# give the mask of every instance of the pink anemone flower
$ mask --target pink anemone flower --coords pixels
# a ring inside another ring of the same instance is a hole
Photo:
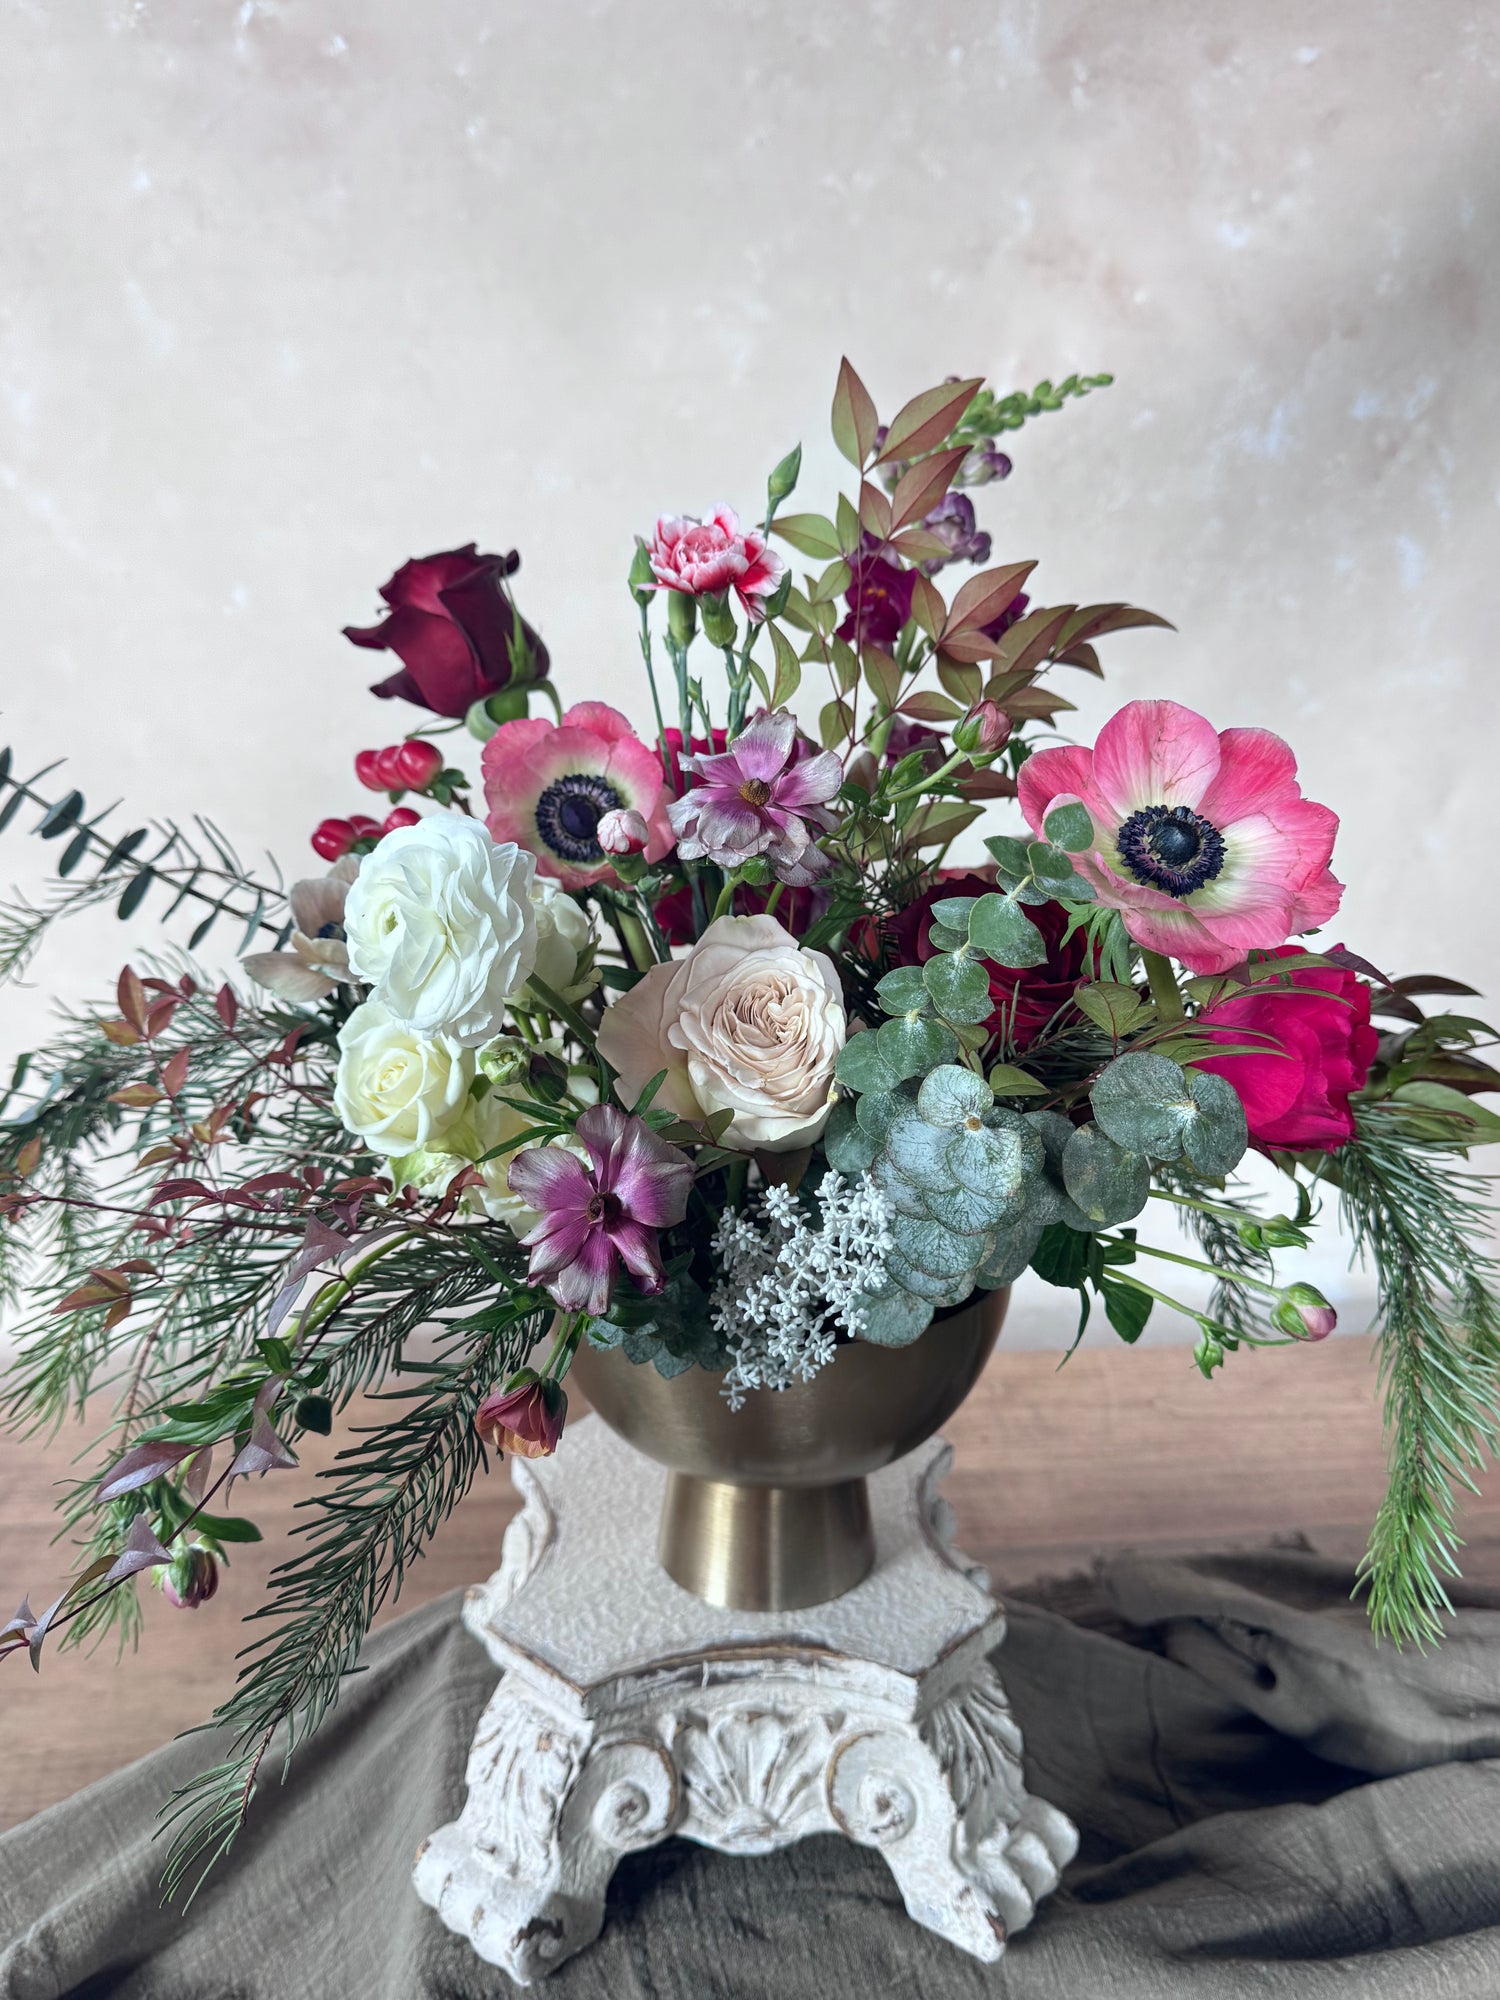
[[[794,887],[807,887],[831,865],[814,843],[816,835],[832,828],[838,821],[828,806],[844,779],[839,758],[830,751],[801,756],[796,719],[785,709],[756,715],[724,753],[683,757],[682,764],[697,777],[690,791],[666,808],[682,859],[708,858],[728,870],[756,855],[766,856],[780,881]]]
[[[598,837],[599,822],[608,812],[637,812],[647,826],[646,861],[655,862],[671,851],[673,836],[665,814],[663,773],[660,758],[635,736],[626,717],[605,703],[588,701],[570,707],[557,725],[541,717],[505,722],[486,743],[481,757],[489,829],[497,842],[513,841],[536,855],[538,872],[555,878],[567,889],[577,889],[611,876],[612,863]]]
[[[664,516],[658,519],[647,552],[658,587],[691,596],[716,595],[733,590],[746,617],[754,624],[764,619],[764,601],[774,593],[786,569],[781,559],[768,548],[764,532],[754,527],[742,529],[734,509],[720,505],[707,522],[691,517]]]
[[[1129,934],[1146,949],[1173,956],[1194,973],[1221,972],[1243,959],[1248,949],[1270,949],[1327,921],[1338,910],[1343,890],[1328,868],[1338,821],[1331,809],[1302,798],[1291,748],[1275,734],[1257,728],[1216,731],[1204,717],[1170,700],[1127,703],[1101,730],[1094,749],[1061,746],[1037,752],[1020,767],[1019,803],[1031,828],[1041,835],[1047,815],[1061,804],[1082,803],[1093,821],[1093,846],[1073,859],[1104,905],[1119,910]]]
[[[509,1169],[510,1189],[541,1217],[521,1241],[531,1250],[528,1281],[544,1286],[563,1309],[601,1315],[608,1307],[621,1262],[646,1294],[659,1292],[665,1280],[656,1231],[683,1220],[694,1173],[689,1156],[657,1135],[643,1120],[610,1106],[593,1106],[578,1119],[576,1132],[588,1155],[587,1162],[556,1147],[538,1147],[519,1153]]]

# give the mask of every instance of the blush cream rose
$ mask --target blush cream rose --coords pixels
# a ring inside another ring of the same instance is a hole
[[[728,1110],[734,1115],[720,1143],[739,1150],[788,1151],[814,1143],[826,1124],[835,1061],[846,1040],[846,1018],[837,971],[825,954],[801,947],[773,916],[719,917],[683,959],[654,966],[606,1011],[597,1037],[600,1051],[619,1074],[621,1097],[632,1102],[659,1071],[667,1073],[654,1103],[694,1121]]]
[[[419,1035],[445,1035],[467,1047],[477,1046],[500,1032],[506,1004],[525,984],[535,968],[538,946],[537,914],[532,902],[535,860],[512,843],[496,843],[481,823],[456,816],[434,815],[386,835],[363,862],[345,902],[344,921],[350,968],[397,1021]]]

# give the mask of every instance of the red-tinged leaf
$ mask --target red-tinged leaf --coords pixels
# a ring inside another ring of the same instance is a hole
[[[188,1000],[195,998],[198,990],[196,981],[189,974],[184,974],[180,980],[177,989],[183,999]]]
[[[41,1161],[43,1149],[43,1141],[40,1135],[35,1135],[22,1146],[16,1157],[14,1170],[23,1179],[29,1179]]]
[[[239,1012],[239,1002],[232,988],[226,983],[219,989],[214,1002],[215,1010],[226,1030],[233,1031],[237,1021]]]
[[[177,989],[173,984],[157,976],[147,976],[142,982],[146,991],[163,995],[168,994],[176,995]]]
[[[925,516],[944,496],[955,473],[967,454],[967,448],[960,447],[950,451],[940,451],[920,460],[901,476],[891,497],[891,525],[893,530],[901,529]]]
[[[892,501],[879,489],[867,480],[861,483],[859,507],[859,523],[866,532],[881,541],[886,540],[890,532],[892,519]]]
[[[181,1092],[187,1079],[191,1058],[191,1049],[183,1046],[164,1065],[161,1074],[162,1084],[168,1094],[174,1097]]]
[[[943,636],[992,624],[1012,603],[1036,565],[1034,560],[985,571],[968,579],[958,591],[949,610]]]
[[[913,576],[912,614],[919,627],[934,641],[942,631],[947,618],[947,605],[939,589],[929,578],[919,571]]]
[[[387,1182],[378,1176],[365,1175],[354,1177],[339,1181],[329,1190],[334,1197],[360,1196],[378,1192],[387,1187]]]
[[[133,1308],[133,1298],[128,1297],[118,1300],[109,1307],[102,1322],[102,1331],[108,1332],[128,1318]]]
[[[1367,971],[1381,984],[1402,995],[1428,995],[1477,996],[1478,990],[1460,981],[1440,975],[1419,974],[1405,976],[1391,982],[1363,961],[1353,962],[1353,955],[1340,949],[1329,951],[1326,955],[1332,962],[1350,969]]]
[[[1057,664],[1071,666],[1090,673],[1099,678],[1104,678],[1104,671],[1094,648],[1085,642],[1070,647],[1057,655]]]
[[[183,1482],[183,1493],[196,1506],[201,1504],[208,1489],[215,1447],[211,1445],[193,1452],[185,1467]]]
[[[35,1615],[30,1608],[29,1595],[23,1597],[16,1613],[6,1624],[0,1627],[0,1640],[17,1635],[24,1635],[30,1632],[36,1622]]]
[[[274,1336],[301,1290],[302,1283],[313,1271],[346,1253],[353,1247],[351,1238],[334,1230],[316,1217],[310,1220],[302,1242],[269,1309],[267,1320],[267,1332]]]
[[[151,1107],[161,1101],[162,1093],[154,1084],[136,1083],[124,1086],[109,1094],[108,1101],[130,1109],[143,1109]]]
[[[211,1198],[211,1191],[201,1180],[189,1178],[176,1178],[160,1182],[151,1198],[152,1204],[167,1200],[190,1199],[205,1200]]]
[[[255,1176],[241,1185],[241,1192],[260,1193],[281,1189],[301,1189],[303,1182],[291,1172],[277,1171]]]
[[[121,971],[117,985],[117,998],[121,1017],[143,1035],[146,1028],[146,1007],[145,990],[141,979],[128,964]]]
[[[837,448],[850,463],[862,469],[868,458],[879,426],[875,405],[861,380],[847,359],[842,358],[831,413],[832,432]]]
[[[101,1020],[98,1024],[106,1039],[116,1046],[135,1046],[143,1039],[141,1033],[125,1021]]]
[[[70,1291],[50,1309],[54,1315],[106,1306],[130,1297],[131,1289],[128,1278],[113,1270],[100,1270],[91,1274],[89,1280]]]
[[[276,1434],[264,1410],[257,1410],[248,1441],[235,1456],[226,1479],[226,1492],[236,1478],[265,1473],[275,1469],[289,1469],[297,1466],[297,1459]]]
[[[183,1149],[180,1143],[165,1143],[154,1146],[140,1157],[138,1164],[144,1168],[172,1160],[180,1160],[183,1156]]]
[[[167,1475],[185,1460],[195,1455],[199,1448],[188,1444],[145,1442],[132,1447],[118,1462],[100,1484],[95,1497],[98,1504],[107,1503]]]
[[[159,1268],[147,1259],[137,1257],[124,1260],[117,1268],[121,1273],[140,1274],[148,1274],[154,1277],[160,1277]]]
[[[942,638],[938,658],[949,657],[957,661],[972,663],[991,659],[999,650],[1000,642],[976,629],[947,632]]]
[[[901,671],[893,656],[879,647],[865,646],[862,656],[863,669],[866,680],[877,699],[887,711],[893,710],[899,698],[902,679]]]
[[[28,1635],[28,1649],[34,1672],[39,1672],[42,1643],[53,1619],[67,1596],[66,1592],[47,1608],[35,1622]]]
[[[965,706],[936,691],[923,690],[908,696],[898,706],[898,713],[924,723],[941,723],[959,719],[965,712]]]
[[[947,656],[940,656],[937,665],[938,677],[944,689],[967,709],[981,698],[985,677],[977,664],[960,662]]]
[[[806,556],[826,561],[842,553],[841,537],[835,524],[821,514],[794,514],[774,518],[771,532]]]
[[[215,1136],[213,1129],[206,1121],[197,1121],[190,1128],[191,1135],[201,1145],[206,1146],[212,1143]]]
[[[1030,611],[1004,634],[995,656],[996,670],[1029,673],[1049,658],[1073,612],[1073,606],[1041,607]]]
[[[289,1033],[277,1052],[276,1061],[290,1063],[306,1031],[306,1024],[298,1024]]]
[[[1050,720],[1059,712],[1073,712],[1077,706],[1048,687],[1031,687],[1019,690],[1005,703],[1005,712],[1013,722],[1040,718]]]
[[[1018,790],[1016,779],[1008,772],[993,766],[958,780],[958,788],[964,797],[975,800],[1016,797]]]
[[[147,1568],[162,1566],[171,1562],[170,1553],[157,1538],[146,1514],[142,1511],[133,1520],[123,1549],[104,1574],[105,1583],[121,1582]]]
[[[951,560],[951,552],[941,539],[927,530],[919,527],[906,527],[890,537],[890,546],[913,562],[942,561]]]
[[[1062,636],[1062,643],[1069,648],[1079,641],[1088,641],[1113,631],[1149,626],[1175,630],[1169,621],[1157,614],[1120,602],[1076,606],[1069,624]]]
[[[876,463],[916,458],[944,444],[984,382],[982,377],[939,385],[914,397],[904,405],[892,420]]]
[[[181,1001],[175,993],[170,993],[168,997],[157,1002],[148,1011],[145,1030],[147,1039],[154,1039],[169,1025]]]

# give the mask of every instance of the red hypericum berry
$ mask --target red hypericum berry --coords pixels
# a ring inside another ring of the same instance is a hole
[[[349,824],[355,841],[361,841],[379,838],[382,828],[380,822],[367,815],[355,814],[350,816]]]
[[[318,856],[331,863],[337,861],[349,851],[357,837],[355,827],[348,819],[326,818],[318,824],[311,836],[311,844]]]
[[[392,767],[397,771],[401,787],[416,791],[425,790],[443,767],[443,760],[440,752],[433,744],[420,738],[412,738],[398,746],[392,758]]]
[[[386,834],[403,827],[419,823],[421,815],[409,807],[397,807],[388,815],[382,826],[382,834]]]
[[[403,745],[398,744],[384,747],[373,754],[372,769],[378,781],[377,788],[389,791],[402,788],[402,781],[396,763]]]
[[[378,791],[388,789],[382,780],[376,767],[382,753],[373,749],[366,749],[357,753],[354,760],[355,773],[359,782],[367,788]]]

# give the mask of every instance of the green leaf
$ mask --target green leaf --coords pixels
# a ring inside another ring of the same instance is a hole
[[[1070,854],[1085,852],[1095,844],[1092,818],[1087,808],[1078,801],[1053,807],[1044,817],[1044,830],[1049,840]]]
[[[945,898],[935,901],[931,906],[931,916],[934,923],[959,932],[966,937],[968,932],[970,916],[977,903],[978,898],[965,897],[961,898]]]
[[[903,1016],[886,1022],[876,1031],[876,1040],[880,1053],[900,1079],[924,1076],[938,1066],[953,1063],[959,1052],[958,1042],[950,1027],[930,1018],[911,1019]]]
[[[802,669],[795,650],[778,625],[771,623],[770,628],[776,670],[770,705],[775,708],[785,707],[795,695],[801,683]]]
[[[928,1328],[933,1316],[933,1306],[892,1281],[879,1293],[862,1295],[858,1305],[865,1320],[859,1338],[876,1345],[896,1347],[908,1346]]]
[[[820,514],[808,513],[780,516],[773,521],[772,533],[805,555],[826,561],[841,555],[841,541],[834,523]]]
[[[1181,1157],[1183,1128],[1196,1112],[1183,1069],[1167,1057],[1137,1050],[1120,1056],[1104,1070],[1092,1088],[1091,1101],[1095,1118],[1104,1133],[1126,1150],[1166,1161]]]
[[[1039,881],[1049,885],[1057,883],[1070,883],[1075,873],[1070,856],[1060,848],[1043,842],[1033,842],[1028,845],[1027,852],[1030,871]]]
[[[1154,1302],[1150,1296],[1107,1276],[1102,1276],[1099,1285],[1109,1323],[1124,1341],[1133,1344],[1139,1337],[1149,1319]]]
[[[968,943],[967,928],[955,929],[933,921],[929,927],[928,938],[933,950],[951,952]]]
[[[1222,1181],[1237,1166],[1248,1146],[1248,1128],[1243,1104],[1230,1082],[1213,1072],[1190,1070],[1186,1084],[1197,1115],[1189,1119],[1182,1131],[1182,1149],[1189,1162],[1200,1174]]]
[[[877,1143],[858,1124],[854,1103],[848,1099],[840,1099],[832,1108],[824,1136],[824,1148],[829,1165],[842,1174],[854,1178],[868,1172],[877,1154]]]
[[[72,790],[48,809],[36,830],[41,837],[48,840],[56,838],[70,829],[77,820],[84,807],[84,796],[80,791]]]
[[[997,1097],[1041,1095],[1047,1094],[1047,1086],[1024,1070],[1014,1065],[1001,1063],[992,1067],[988,1073],[988,1082]]]
[[[924,981],[939,1013],[954,1023],[986,1021],[993,1010],[988,974],[981,963],[961,951],[940,954],[928,960],[922,968]]]
[[[262,1540],[261,1530],[251,1521],[237,1517],[223,1517],[205,1513],[197,1515],[193,1526],[205,1537],[221,1543],[253,1544]]]
[[[1097,1244],[1093,1236],[1081,1234],[1062,1223],[1054,1223],[1044,1228],[1030,1260],[1030,1266],[1044,1282],[1062,1289],[1078,1289],[1096,1268]]]
[[[902,1079],[886,1060],[880,1049],[878,1034],[866,1031],[851,1037],[837,1058],[834,1072],[838,1082],[857,1092],[883,1094],[893,1090]]]
[[[321,1395],[308,1395],[300,1398],[295,1407],[295,1417],[298,1424],[305,1430],[325,1436],[331,1434],[333,1419],[333,1407],[328,1398]]]
[[[1018,904],[1001,895],[992,893],[979,899],[969,921],[969,939],[974,948],[1003,966],[1018,969],[1043,963],[1047,956],[1047,946],[1041,935]]]
[[[154,871],[147,866],[142,868],[127,884],[117,904],[116,915],[122,920],[128,919],[140,905],[155,878]]]
[[[1399,1087],[1387,1102],[1400,1109],[1402,1125],[1415,1137],[1459,1147],[1500,1142],[1500,1115],[1476,1103],[1473,1099],[1445,1084],[1413,1081]]]
[[[1142,1154],[1121,1147],[1094,1123],[1074,1130],[1063,1155],[1063,1180],[1068,1195],[1094,1224],[1107,1227],[1131,1220],[1145,1207],[1150,1187],[1149,1163]]]
[[[878,418],[873,400],[856,372],[846,358],[842,358],[831,413],[832,434],[838,450],[852,464],[862,469],[873,447],[878,425]]]
[[[925,1013],[930,1011],[931,1001],[919,966],[903,966],[894,969],[880,980],[875,989],[876,998],[884,1011],[893,1015],[912,1012]]]
[[[1074,1003],[1085,1016],[1116,1039],[1124,1035],[1146,1011],[1140,997],[1132,987],[1114,982],[1100,981],[1079,986],[1073,993]]]
[[[994,1110],[994,1097],[989,1085],[972,1071],[951,1063],[934,1070],[923,1083],[917,1097],[917,1110],[922,1119],[935,1126],[957,1128],[971,1118],[982,1118]]]
[[[1028,843],[1009,836],[997,835],[985,838],[984,845],[994,859],[1010,874],[1017,877],[1024,877],[1029,871]]]

